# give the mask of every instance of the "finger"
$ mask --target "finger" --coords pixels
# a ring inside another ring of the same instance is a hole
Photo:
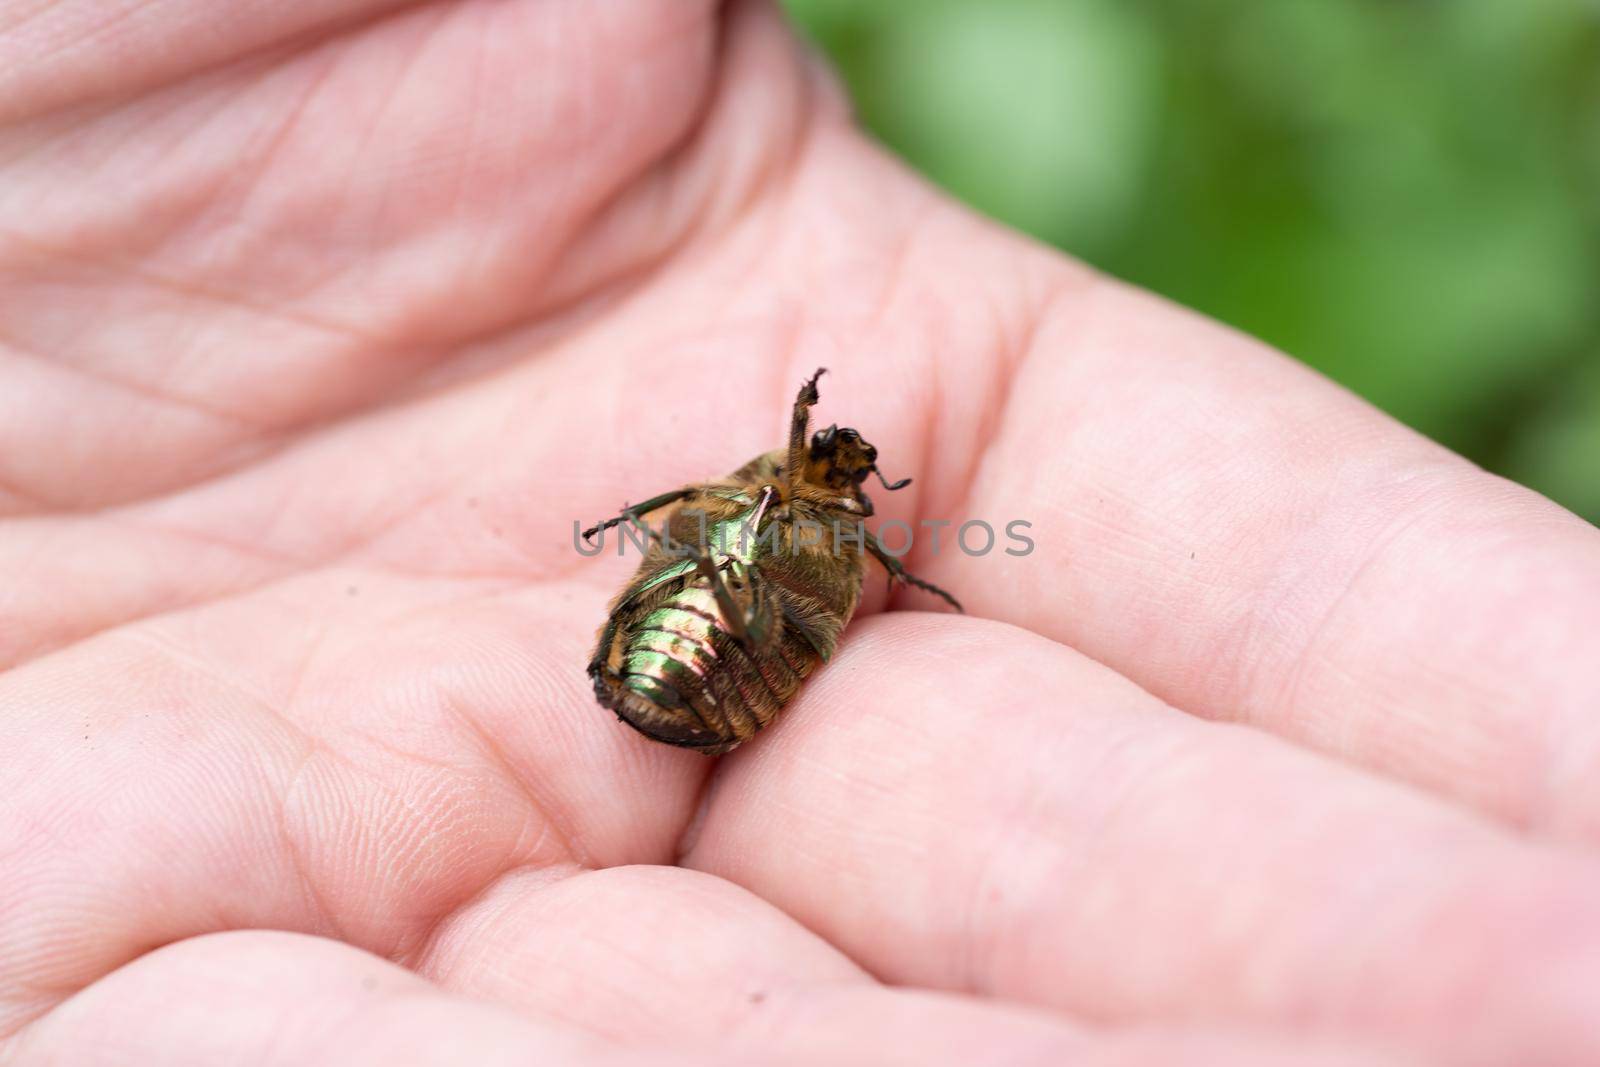
[[[618,1041],[715,1040],[752,1022],[752,1009],[785,990],[836,984],[869,984],[872,980],[842,953],[765,901],[719,878],[671,867],[629,866],[577,873],[557,880],[536,870],[506,878],[443,925],[418,959],[418,971],[454,993],[519,1006]],[[596,987],[609,990],[605,998],[591,995]]]
[[[878,444],[886,469],[920,472],[913,488],[877,500],[882,520],[949,522],[937,559],[922,528],[909,567],[959,595],[973,612],[1018,623],[1080,648],[1186,711],[1258,724],[1312,746],[1479,805],[1510,821],[1585,840],[1600,840],[1600,730],[1592,725],[1597,688],[1587,665],[1600,659],[1600,533],[1544,499],[1480,472],[1295,363],[1233,333],[999,233],[944,203],[855,139],[822,132],[780,201],[787,227],[762,214],[728,237],[723,254],[700,267],[699,287],[675,287],[672,307],[698,309],[708,332],[802,301],[806,312],[784,368],[794,382],[821,362],[834,370],[832,403],[847,389],[852,422]],[[999,544],[979,559],[952,544],[965,520],[991,523]],[[1033,553],[1007,557],[1006,524],[1032,522]],[[750,285],[747,266],[760,249],[764,275]],[[904,591],[898,603],[926,606],[919,592]]]
[[[876,998],[870,1016],[847,996],[831,997],[834,1015],[790,1013],[742,1036],[680,1047],[659,1043],[617,1043],[526,1013],[448,993],[389,962],[331,941],[275,932],[243,931],[184,941],[140,959],[79,994],[1,1050],[22,1062],[67,1062],[84,1065],[146,1063],[209,1065],[218,1063],[301,1064],[571,1064],[814,1063],[813,1052],[826,1049],[831,1064],[970,1063],[974,1055],[986,1062],[1057,1063],[1065,1056],[1090,1067],[1181,1062],[1296,1067],[1383,1067],[1399,1061],[1257,1046],[1237,1040],[1149,1035],[1133,1040],[1069,1035],[1063,1027],[1016,1012],[974,1009],[952,999],[885,994]]]
[[[153,946],[211,931],[256,926],[329,934],[397,960],[417,951],[435,925],[510,869],[666,860],[692,812],[707,760],[640,739],[596,708],[582,672],[590,628],[570,625],[566,588],[364,577],[359,588],[331,575],[315,575],[246,598],[109,634],[0,676],[0,794],[0,866],[0,1034],[8,1031]]]
[[[882,979],[1033,1001],[1104,1020],[1171,1018],[1282,1026],[1313,1033],[1377,1037],[1471,1062],[1585,1063],[1599,1050],[1600,922],[1592,906],[1600,879],[1593,860],[1524,844],[1440,803],[1254,733],[1186,718],[1084,657],[1010,627],[972,620],[890,614],[864,622],[763,744],[724,760],[688,863],[747,886],[837,945]]]
[[[1600,533],[1552,503],[1473,468],[1305,370],[1245,339],[1112,284],[1071,291],[1039,315],[1007,383],[950,393],[950,406],[984,396],[993,437],[940,440],[924,516],[1032,524],[1033,554],[1007,557],[1008,540],[982,559],[955,550],[915,556],[911,565],[961,595],[971,611],[1026,626],[1082,650],[1186,711],[1258,725],[1334,754],[1476,804],[1516,824],[1600,842],[1600,736],[1592,712],[1600,695],[1592,665],[1600,660]],[[976,467],[958,460],[967,448],[982,450]],[[939,425],[971,426],[941,415]]]
[[[444,992],[395,964],[330,940],[278,932],[240,931],[182,941],[140,958],[73,997],[0,1048],[18,1063],[129,1064],[209,1065],[246,1062],[260,1065],[499,1064],[608,1062],[617,1051],[601,1040],[573,1029]]]
[[[684,158],[716,73],[717,12],[707,0],[497,4],[473,0],[410,5],[367,0],[291,5],[253,3],[222,28],[205,4],[178,0],[155,4],[49,4],[0,43],[0,99],[42,109],[88,94],[107,97],[102,105],[35,115],[0,128],[7,178],[0,200],[0,476],[15,510],[88,509],[186,487],[268,453],[294,431],[393,400],[466,344],[523,325],[653,256],[687,215],[656,184],[664,157]],[[597,246],[587,234],[627,208],[634,240]],[[634,192],[654,209],[675,208],[646,231]],[[171,84],[136,93],[150,79]]]
[[[333,28],[347,28],[405,6],[405,0],[328,0],[292,5],[249,3],[236,5],[226,26],[218,27],[206,5],[185,0],[150,5],[127,0],[98,3],[89,0],[49,3],[25,2],[8,4],[0,19],[0,122],[13,122],[48,111],[86,105],[97,100],[141,94],[197,70],[209,69],[301,37],[316,37]]]
[[[1299,1047],[1269,1036],[1192,1028],[1093,1030],[1039,1013],[968,998],[883,988],[830,945],[769,904],[722,880],[676,868],[638,866],[582,873],[556,881],[535,873],[504,880],[446,925],[419,964],[421,972],[453,992],[503,1003],[624,1043],[689,1050],[711,1048],[756,1060],[777,1050],[800,1062],[1194,1063],[1388,1063],[1371,1050]]]

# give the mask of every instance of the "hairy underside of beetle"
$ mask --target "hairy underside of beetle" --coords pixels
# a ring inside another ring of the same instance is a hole
[[[773,720],[816,666],[831,654],[858,601],[863,572],[859,548],[847,547],[835,556],[831,532],[818,536],[781,519],[760,531],[754,531],[755,490],[747,495],[686,500],[667,524],[672,542],[696,549],[703,516],[709,551],[740,619],[732,626],[707,577],[688,559],[674,558],[668,549],[653,544],[634,581],[618,599],[602,635],[604,658],[592,675],[597,699],[630,725],[654,739],[717,755],[744,741]],[[719,542],[733,549],[726,555],[715,552]]]
[[[723,480],[662,493],[584,532],[586,537],[616,526],[648,535],[648,549],[633,579],[613,601],[588,667],[598,702],[631,726],[655,740],[718,755],[747,740],[776,717],[816,666],[830,658],[860,599],[865,554],[876,557],[892,578],[934,593],[961,610],[950,594],[914,577],[861,531],[860,522],[874,511],[862,484],[872,474],[891,492],[910,481],[888,482],[877,469],[877,450],[852,429],[831,426],[809,437],[809,408],[817,402],[819,369],[802,387],[793,406],[788,446],[757,456]],[[670,508],[665,534],[649,529],[642,517]]]

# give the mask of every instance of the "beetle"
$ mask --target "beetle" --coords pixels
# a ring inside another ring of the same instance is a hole
[[[859,602],[867,554],[880,561],[894,582],[920,588],[963,610],[951,594],[912,575],[859,524],[875,510],[862,485],[871,474],[890,492],[907,486],[910,478],[890,483],[877,468],[877,450],[854,429],[831,426],[809,435],[810,410],[818,401],[819,368],[802,386],[793,405],[787,447],[761,454],[723,479],[660,494],[584,531],[585,539],[623,523],[640,534],[645,556],[632,580],[614,597],[587,668],[598,704],[650,739],[715,755],[729,751],[772,722],[815,668],[830,659]],[[669,507],[662,534],[646,525],[642,516]]]

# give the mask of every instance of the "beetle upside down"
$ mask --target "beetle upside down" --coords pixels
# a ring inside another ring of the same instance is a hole
[[[716,755],[734,748],[773,720],[816,666],[830,659],[860,599],[866,555],[874,556],[896,580],[940,596],[960,612],[962,606],[948,593],[909,574],[871,538],[839,538],[838,522],[854,525],[874,511],[862,485],[873,474],[888,491],[903,488],[911,480],[887,481],[877,469],[877,450],[852,429],[833,426],[809,436],[809,409],[818,402],[819,369],[801,388],[793,406],[788,447],[762,454],[723,479],[666,492],[584,531],[584,538],[625,523],[643,530],[651,541],[637,573],[612,602],[588,668],[598,703],[653,740]],[[642,516],[670,506],[665,537],[643,525]]]

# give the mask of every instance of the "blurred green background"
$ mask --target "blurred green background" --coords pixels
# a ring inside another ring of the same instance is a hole
[[[1257,335],[1308,362],[1438,440],[1600,522],[1600,0],[785,0],[798,21],[836,62],[869,129],[918,169],[981,210],[1128,279]]]

